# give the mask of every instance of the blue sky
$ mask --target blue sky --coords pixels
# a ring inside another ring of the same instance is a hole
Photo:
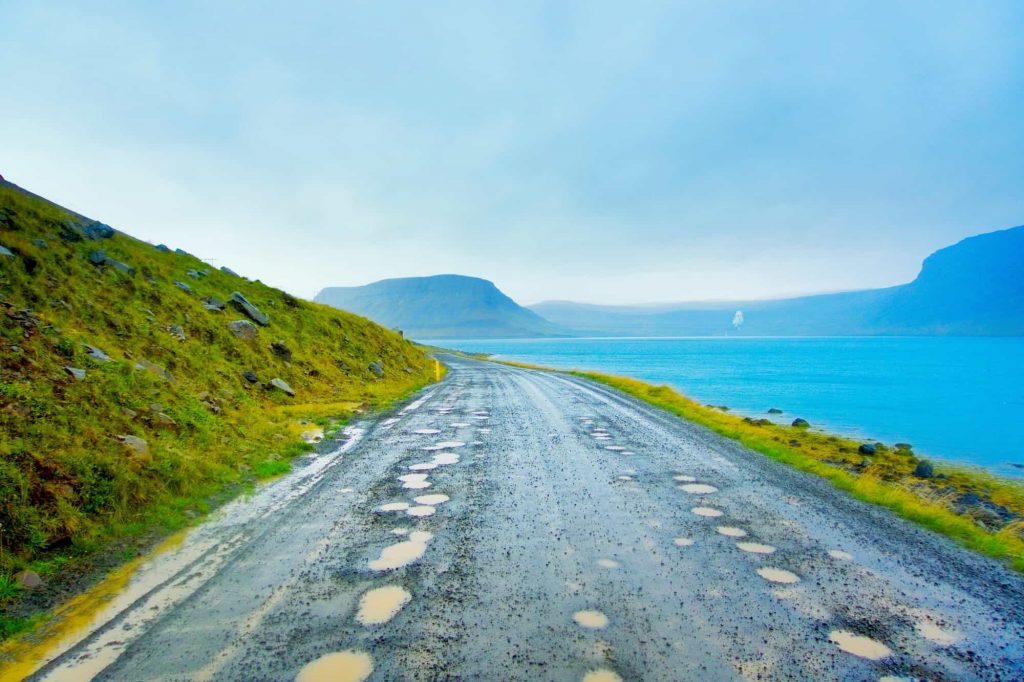
[[[967,236],[1024,223],[1024,2],[579,2],[434,3],[18,2],[0,0],[0,172],[9,179],[142,238],[170,244],[306,297],[325,286],[359,284],[386,277],[453,272],[487,277],[521,302],[561,299],[616,303],[773,296],[894,284],[912,279],[927,253]]]

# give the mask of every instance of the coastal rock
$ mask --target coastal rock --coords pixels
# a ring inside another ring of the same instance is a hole
[[[379,379],[384,377],[385,375],[384,369],[381,362],[377,361],[369,363],[369,370]]]
[[[279,390],[294,398],[296,392],[283,380],[279,378],[270,379],[268,386]]]
[[[63,366],[64,371],[75,379],[79,381],[86,379],[86,370],[69,366]]]
[[[810,425],[808,421],[802,418],[796,418],[792,423],[792,427],[803,428],[808,428]]]
[[[257,307],[246,299],[241,293],[236,291],[231,294],[230,301],[237,309],[245,314],[258,324],[262,326],[268,326],[270,320],[269,316],[263,312]]]
[[[914,477],[926,479],[934,477],[934,468],[931,462],[927,460],[920,460],[917,464],[913,472]]]
[[[247,342],[255,342],[258,337],[258,328],[251,322],[247,320],[236,320],[228,323],[228,327],[237,338]]]
[[[867,455],[871,456],[876,454],[876,447],[871,444],[861,444],[858,449],[859,454]]]

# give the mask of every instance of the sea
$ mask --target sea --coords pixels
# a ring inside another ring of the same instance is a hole
[[[798,416],[823,430],[871,442],[911,443],[917,455],[980,466],[1000,475],[1024,476],[1024,338],[894,337],[790,338],[704,337],[700,338],[592,338],[489,340],[430,340],[432,345],[565,369],[595,370],[669,385],[685,395],[706,404],[725,405],[734,413],[788,423]],[[784,410],[781,416],[767,414],[770,408]]]

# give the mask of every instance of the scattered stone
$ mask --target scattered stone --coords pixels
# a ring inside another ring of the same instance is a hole
[[[875,445],[869,444],[861,444],[858,449],[859,454],[867,455],[871,456],[876,454],[876,449]]]
[[[60,237],[63,241],[72,242],[81,242],[84,238],[81,226],[76,222],[72,220],[66,220],[60,227]]]
[[[283,380],[279,378],[271,379],[268,385],[273,388],[275,388],[282,391],[288,395],[294,397],[295,393],[293,389]]]
[[[218,298],[210,296],[202,299],[203,307],[207,310],[216,312],[223,311],[225,307],[225,303]]]
[[[43,239],[37,239],[32,239],[31,243],[35,246],[41,249],[47,249],[49,244]]]
[[[165,413],[163,412],[157,412],[154,417],[154,421],[160,426],[171,428],[176,427],[176,423],[174,419]]]
[[[912,450],[912,445],[908,443],[896,443],[894,446],[896,450],[903,452],[908,452]]]
[[[122,408],[122,414],[130,419],[135,419],[138,414],[136,411],[129,408]]]
[[[385,373],[381,362],[378,361],[369,363],[369,369],[378,379],[384,377]]]
[[[236,291],[231,294],[230,301],[237,309],[245,314],[258,324],[262,326],[267,326],[270,320],[269,316],[264,313],[258,308],[246,299],[241,293]]]
[[[258,328],[251,322],[247,320],[236,320],[228,323],[228,327],[237,338],[247,342],[254,342],[258,337]]]
[[[125,263],[107,257],[103,263],[129,275],[135,275],[135,269]]]
[[[193,293],[192,288],[187,284],[178,280],[174,280],[174,286],[189,294]]]
[[[163,366],[145,359],[142,359],[135,363],[135,369],[140,370],[147,371],[168,381],[173,381],[173,375]]]
[[[250,383],[254,384],[259,383],[259,378],[252,370],[248,370],[242,374],[243,378]]]
[[[273,342],[271,345],[271,349],[274,355],[280,358],[286,362],[290,362],[292,358],[292,352],[283,341],[278,340]]]
[[[180,248],[176,248],[174,251],[177,255],[191,256],[191,254],[184,250]]]
[[[199,271],[192,269],[186,270],[186,275],[192,278],[197,280],[201,279],[203,275]]]
[[[66,366],[62,368],[71,376],[75,379],[79,381],[86,379],[86,370],[69,366]]]
[[[914,477],[926,479],[934,477],[934,468],[931,462],[927,460],[920,460],[917,464],[913,472]]]
[[[101,250],[97,250],[90,253],[88,257],[89,262],[95,265],[102,265],[106,260],[106,256],[105,252]]]
[[[792,423],[792,427],[804,428],[808,428],[810,425],[808,421],[802,418],[796,418]]]
[[[28,570],[24,570],[16,574],[15,578],[18,585],[25,589],[32,589],[41,586],[43,582],[42,578],[35,572]]]
[[[97,221],[84,226],[81,230],[88,239],[95,240],[109,239],[113,237],[115,233],[114,229],[107,225]]]
[[[768,411],[769,414],[777,414],[775,415],[783,414],[783,411],[780,409],[772,407]]]
[[[170,253],[171,249],[167,246],[166,245],[161,243],[161,244],[156,245],[155,248],[160,251],[166,253]]]
[[[15,254],[10,250],[4,246],[0,245],[0,256],[7,257],[15,257]]]
[[[136,436],[125,434],[117,435],[117,440],[133,451],[138,454],[148,454],[148,444],[146,440]]]
[[[83,344],[90,358],[103,363],[109,362],[113,359],[108,356],[105,352],[98,348],[87,344]]]
[[[183,341],[187,340],[187,336],[182,326],[180,325],[169,325],[167,328],[167,332],[174,338],[179,341]]]
[[[232,270],[226,266],[221,266],[220,271],[226,274],[237,277],[240,277],[240,275]]]

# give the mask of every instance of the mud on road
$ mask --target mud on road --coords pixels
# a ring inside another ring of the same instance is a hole
[[[583,379],[449,357],[449,377],[394,414],[348,428],[343,440],[251,497],[228,505],[174,549],[151,559],[88,628],[53,651],[32,680],[482,680],[979,679],[1024,679],[1024,583],[1020,576],[874,507],[854,501],[813,477],[783,467],[714,434]]]

